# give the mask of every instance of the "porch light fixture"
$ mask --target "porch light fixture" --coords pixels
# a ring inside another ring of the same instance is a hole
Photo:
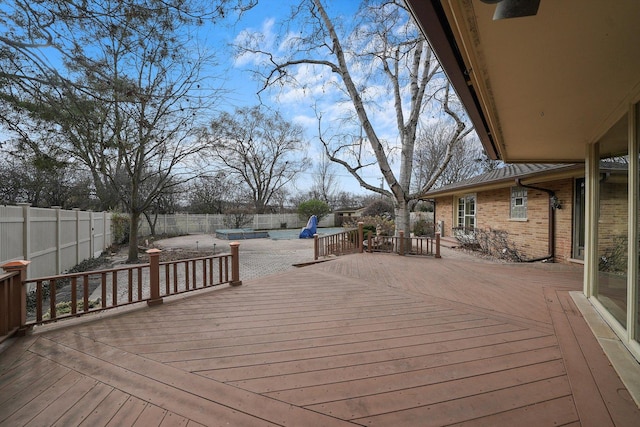
[[[497,6],[492,20],[497,20],[529,16],[533,16],[537,14],[540,2],[540,0],[480,0],[487,4],[497,4]]]

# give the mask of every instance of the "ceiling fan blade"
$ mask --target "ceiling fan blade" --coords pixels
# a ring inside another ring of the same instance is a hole
[[[529,16],[533,16],[537,14],[540,2],[540,0],[500,0],[497,4],[493,19],[497,20]]]

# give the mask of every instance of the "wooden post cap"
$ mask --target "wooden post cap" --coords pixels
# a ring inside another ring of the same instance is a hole
[[[26,260],[15,260],[4,264],[0,267],[6,271],[15,270],[19,270],[27,267],[31,262],[32,261]]]

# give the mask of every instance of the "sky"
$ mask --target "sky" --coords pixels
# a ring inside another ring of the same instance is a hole
[[[292,5],[297,4],[299,0],[260,0],[257,6],[244,14],[239,21],[234,24],[218,25],[210,29],[204,38],[210,47],[216,50],[222,72],[225,76],[224,88],[228,91],[223,108],[232,111],[235,107],[257,105],[260,101],[276,109],[287,119],[302,126],[305,130],[305,136],[309,144],[308,155],[316,165],[323,157],[323,149],[317,137],[318,125],[313,106],[318,104],[323,111],[323,124],[326,116],[331,117],[332,111],[345,106],[332,105],[331,91],[326,82],[326,76],[331,73],[325,70],[323,76],[308,68],[300,69],[296,77],[307,86],[305,90],[289,88],[282,91],[266,91],[258,98],[257,93],[262,85],[252,77],[251,68],[255,63],[251,57],[235,58],[228,45],[241,42],[246,31],[263,33],[264,41],[260,47],[264,49],[277,51],[281,46],[276,45],[276,37],[280,22],[288,17]],[[333,175],[338,179],[339,190],[359,194],[369,194],[342,166],[335,164],[331,166]],[[328,0],[325,5],[331,14],[353,16],[359,5],[359,1],[345,0]],[[296,190],[301,191],[309,190],[313,184],[313,168],[301,174],[296,182]],[[376,166],[367,169],[363,174],[368,182],[378,187],[382,184],[381,174]],[[389,120],[390,128],[384,131],[390,134],[398,134],[395,125],[395,113],[390,109]]]
[[[249,32],[258,32],[262,35],[260,50],[278,53],[288,52],[286,43],[276,37],[281,31],[280,24],[286,20],[293,6],[299,4],[301,0],[259,0],[255,7],[247,11],[239,18],[232,16],[213,25],[209,24],[193,29],[193,34],[199,48],[203,47],[215,55],[219,65],[209,70],[209,74],[216,77],[210,81],[211,87],[200,89],[204,95],[208,89],[214,90],[221,86],[227,93],[217,108],[231,112],[238,107],[248,107],[257,105],[261,102],[277,111],[286,119],[303,127],[308,145],[307,155],[316,166],[323,159],[324,151],[318,137],[318,124],[316,110],[321,112],[323,129],[344,130],[345,126],[337,120],[345,116],[345,111],[352,112],[354,106],[349,102],[337,103],[338,96],[344,99],[343,86],[339,78],[325,67],[299,66],[294,72],[297,81],[305,88],[286,87],[282,90],[262,92],[260,99],[257,94],[264,83],[253,79],[251,71],[257,63],[255,57],[249,56],[235,57],[231,45],[241,43]],[[365,85],[366,93],[378,103],[376,112],[367,111],[379,138],[391,145],[398,145],[399,140],[393,99],[381,83]],[[323,0],[330,17],[340,16],[345,17],[344,26],[353,25],[355,13],[360,5],[359,0]],[[339,182],[337,190],[360,194],[370,194],[341,165],[333,164],[331,172]],[[295,188],[288,189],[292,195],[311,190],[315,173],[313,167],[299,175]],[[363,169],[361,174],[367,183],[375,187],[386,186],[376,164]],[[52,62],[61,62],[57,56],[48,51],[42,51]],[[367,71],[362,69],[351,70],[355,80]],[[202,122],[207,123],[209,115],[213,118],[213,113],[203,113]],[[365,147],[364,152],[372,160],[371,150]],[[289,28],[290,34],[296,34],[300,29]],[[394,162],[392,157],[392,168],[398,169],[399,162]]]

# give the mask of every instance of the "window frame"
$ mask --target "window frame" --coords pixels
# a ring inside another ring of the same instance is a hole
[[[462,227],[470,229],[475,229],[477,226],[477,220],[476,216],[477,212],[477,195],[473,193],[462,195],[457,197],[456,210],[456,221],[457,227]]]
[[[519,221],[528,221],[528,193],[527,188],[519,186],[514,186],[510,188],[510,211],[509,216],[510,220]],[[520,201],[520,204],[517,202]]]

